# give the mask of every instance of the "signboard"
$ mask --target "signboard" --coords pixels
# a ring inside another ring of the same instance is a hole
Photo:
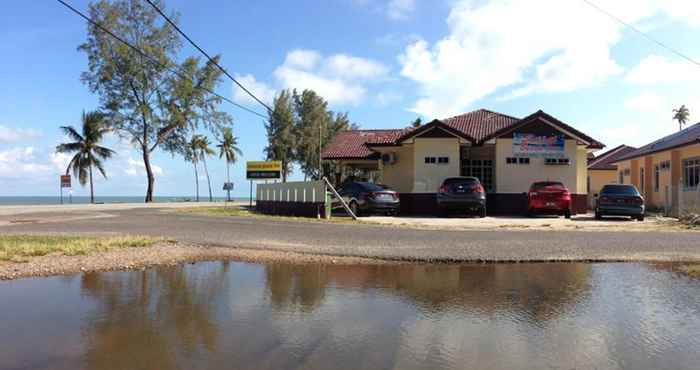
[[[60,187],[63,188],[71,188],[71,176],[69,175],[61,175],[60,178]]]
[[[562,157],[565,153],[565,139],[563,135],[543,136],[538,136],[533,134],[513,133],[513,156],[534,157]]]
[[[231,191],[234,190],[234,183],[232,182],[225,182],[223,186],[223,190],[227,191]]]
[[[250,161],[246,163],[246,174],[248,180],[265,179],[278,179],[281,177],[282,165],[281,161]]]

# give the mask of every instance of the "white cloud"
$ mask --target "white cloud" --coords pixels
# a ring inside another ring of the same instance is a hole
[[[326,57],[322,56],[319,52],[311,50],[294,50],[288,53],[284,63],[275,70],[274,74],[281,88],[312,89],[324,98],[331,104],[357,104],[365,98],[366,94],[365,83],[381,78],[389,71],[382,63],[367,59],[341,54],[337,54]]]
[[[14,128],[0,125],[0,143],[12,143],[24,140],[34,139],[42,135],[38,130],[32,129]]]
[[[390,0],[387,6],[387,15],[390,19],[397,20],[402,20],[407,18],[414,13],[416,6],[415,0]]]
[[[448,18],[449,35],[432,45],[422,40],[411,43],[399,57],[402,67],[401,74],[417,83],[421,96],[411,110],[432,117],[440,117],[462,112],[479,99],[498,92],[510,97],[540,92],[563,92],[600,85],[611,76],[622,73],[622,69],[610,55],[610,48],[620,40],[622,26],[584,3],[555,0],[496,0],[487,2],[462,0],[454,3]],[[700,1],[676,0],[671,3],[648,0],[619,0],[614,2],[604,2],[604,6],[610,13],[623,15],[628,22],[634,23],[659,14],[689,23],[694,22]]]
[[[5,178],[14,179],[23,178],[29,176],[42,176],[53,172],[51,167],[47,163],[43,163],[37,160],[34,147],[28,146],[26,147],[18,147],[0,151],[0,178]]]
[[[127,166],[124,170],[124,173],[130,176],[140,176],[146,174],[145,167],[144,163],[142,161],[138,161],[130,157],[127,162]],[[161,167],[151,163],[152,172],[156,175],[163,175],[163,170]]]
[[[401,100],[403,98],[400,94],[392,92],[388,91],[390,92],[381,92],[376,95],[376,101],[379,106],[384,107],[397,102]]]
[[[625,99],[624,106],[629,109],[642,112],[658,112],[664,109],[664,106],[668,107],[665,102],[665,99],[659,95],[653,92],[649,91],[643,91],[638,94]]]
[[[50,154],[50,161],[55,169],[62,174],[66,170],[69,163],[72,157],[72,155],[64,153],[57,153],[55,152]]]
[[[271,104],[275,95],[275,90],[271,88],[265,83],[257,81],[254,76],[250,74],[244,75],[236,75],[236,79],[252,93],[265,103]],[[257,102],[237,85],[233,82],[233,100],[241,104],[252,104]]]
[[[667,57],[658,55],[649,55],[627,73],[625,77],[626,82],[637,85],[654,85],[672,83],[677,83],[700,82],[700,68],[685,60],[679,59],[671,59]]]

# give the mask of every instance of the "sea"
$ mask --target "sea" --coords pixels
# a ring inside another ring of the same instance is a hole
[[[58,196],[0,196],[0,206],[7,205],[44,205],[61,204],[61,198]],[[95,196],[95,203],[109,204],[128,203],[144,203],[144,196]],[[194,202],[196,198],[191,196],[155,196],[154,202],[159,203],[182,202]],[[63,204],[85,204],[90,203],[90,196],[72,196],[64,195],[63,200]],[[232,197],[232,201],[248,201],[249,198]],[[214,197],[214,202],[221,202],[225,201],[226,197]],[[205,202],[209,200],[208,196],[200,196],[200,201]]]

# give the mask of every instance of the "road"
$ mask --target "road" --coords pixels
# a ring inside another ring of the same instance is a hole
[[[0,216],[0,233],[76,233],[99,234],[124,233],[163,236],[183,242],[210,245],[343,256],[364,257],[405,260],[455,262],[494,261],[685,261],[700,261],[700,232],[598,232],[564,231],[507,231],[503,230],[475,231],[420,230],[361,224],[294,221],[247,217],[214,217],[154,208],[128,209],[33,214],[28,213],[17,216]],[[8,223],[11,217],[16,223]]]

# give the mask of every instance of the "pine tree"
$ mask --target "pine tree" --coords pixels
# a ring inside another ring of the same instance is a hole
[[[327,102],[320,96],[311,90],[305,90],[300,94],[294,92],[294,99],[297,121],[296,120],[295,130],[298,140],[296,157],[302,171],[306,178],[320,179],[321,175],[319,171],[320,148],[326,143],[329,137],[328,131],[332,121],[332,114],[327,109]]]
[[[289,90],[282,90],[275,98],[273,104],[273,111],[269,113],[268,120],[265,125],[268,139],[268,144],[265,150],[267,160],[278,160],[282,162],[282,179],[285,183],[292,169],[292,164],[295,158],[295,146],[297,141],[295,137],[294,129],[295,125],[294,108],[292,99],[292,95]]]

